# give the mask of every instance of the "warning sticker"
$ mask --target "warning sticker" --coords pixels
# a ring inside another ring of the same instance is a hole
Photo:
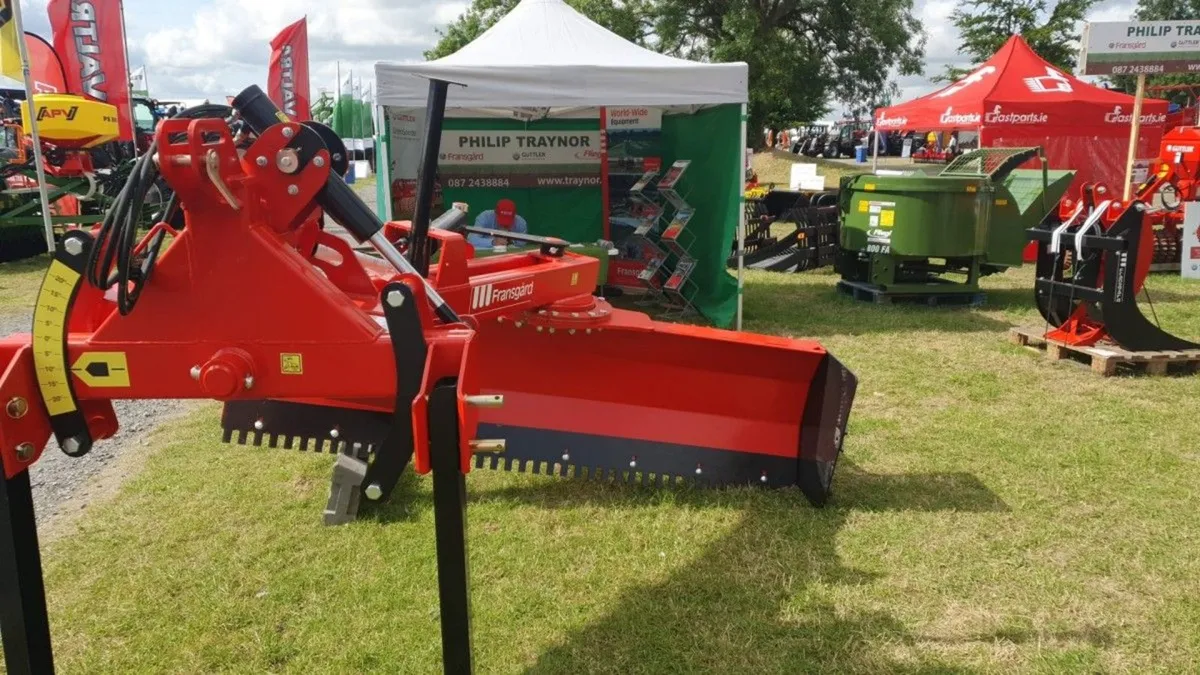
[[[281,374],[288,375],[303,375],[303,362],[302,355],[298,353],[281,353],[280,360],[280,368]]]
[[[880,225],[886,228],[890,228],[894,226],[894,220],[895,212],[891,210],[886,210],[881,212],[880,217]]]
[[[861,213],[868,213],[869,205],[868,201],[864,200],[859,202],[858,207],[858,211]]]

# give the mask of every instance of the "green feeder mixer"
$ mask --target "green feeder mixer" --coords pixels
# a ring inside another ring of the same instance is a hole
[[[838,288],[855,296],[884,301],[894,298],[923,299],[934,305],[939,301],[976,303],[982,300],[978,285],[979,277],[1022,264],[1022,252],[1027,244],[1026,229],[1037,225],[1054,209],[1072,181],[1074,171],[1049,171],[1040,148],[984,148],[960,156],[937,175],[862,175],[844,181],[840,197],[842,222],[837,268],[843,279]],[[1024,170],[1016,168],[1035,158],[1041,159],[1041,168]]]

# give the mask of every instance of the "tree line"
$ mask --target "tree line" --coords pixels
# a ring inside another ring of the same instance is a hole
[[[925,29],[916,14],[913,0],[565,0],[583,14],[627,40],[668,55],[702,61],[726,62],[741,61],[749,65],[749,128],[784,127],[825,117],[834,99],[858,116],[893,102],[899,93],[897,77],[923,74],[926,45]],[[947,19],[961,35],[959,54],[965,64],[945,66],[943,72],[930,74],[934,80],[954,81],[991,56],[1014,33],[1021,34],[1039,55],[1067,72],[1075,69],[1081,23],[1099,0],[963,0]],[[519,0],[473,0],[462,15],[439,32],[439,41],[424,57],[434,59],[451,54],[473,40],[516,6]],[[1139,0],[1134,18],[1139,20],[1200,19],[1200,0]],[[1153,84],[1200,84],[1200,75],[1175,75],[1152,78]],[[1132,88],[1127,78],[1112,78],[1117,87]]]

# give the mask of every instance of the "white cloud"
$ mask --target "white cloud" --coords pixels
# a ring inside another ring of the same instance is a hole
[[[374,81],[374,63],[383,60],[420,60],[422,52],[436,42],[435,30],[456,18],[466,6],[461,0],[409,0],[402,4],[385,0],[217,0],[200,4],[180,21],[165,21],[129,37],[132,64],[146,63],[156,97],[216,97],[235,93],[251,83],[265,84],[270,39],[285,26],[307,15],[310,47],[310,76],[314,90],[336,88],[336,69],[340,60],[343,78],[351,69],[364,86]],[[133,27],[135,5],[149,5],[153,0],[126,3],[128,22]]]

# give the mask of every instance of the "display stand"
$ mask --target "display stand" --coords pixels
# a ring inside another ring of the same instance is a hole
[[[669,254],[656,242],[656,235],[666,210],[659,196],[646,191],[658,176],[658,171],[646,171],[630,190],[630,200],[636,205],[640,221],[632,236],[642,250],[652,253],[645,267],[639,272],[638,279],[646,288],[648,297],[636,304],[657,304],[660,291],[659,273]]]
[[[657,297],[669,315],[684,316],[696,312],[694,300],[700,288],[690,277],[696,268],[696,260],[690,252],[696,241],[696,235],[687,228],[695,214],[695,210],[680,192],[683,177],[691,164],[690,160],[679,160],[672,165],[658,184],[658,195],[674,208],[674,216],[659,238],[658,246],[664,253],[663,264],[655,271],[661,281],[661,289],[657,293]],[[674,265],[668,265],[669,258],[674,258]]]

